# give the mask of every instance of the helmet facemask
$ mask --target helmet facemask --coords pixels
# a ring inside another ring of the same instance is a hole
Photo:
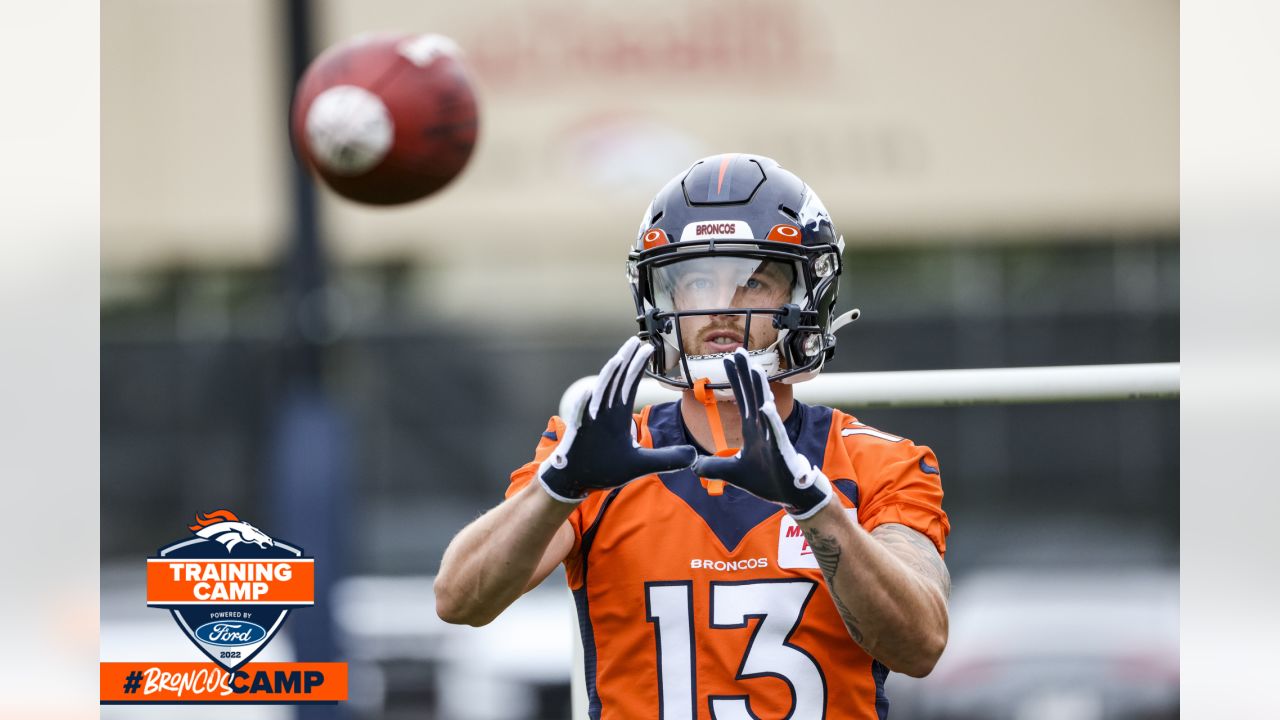
[[[794,382],[814,376],[835,343],[824,331],[834,297],[834,280],[839,271],[839,255],[833,252],[815,254],[811,249],[792,246],[778,249],[779,243],[719,243],[686,243],[631,260],[630,269],[644,335],[656,348],[648,374],[671,388],[686,389],[702,378],[721,401],[734,397],[722,361],[740,346],[745,348],[773,381]]]

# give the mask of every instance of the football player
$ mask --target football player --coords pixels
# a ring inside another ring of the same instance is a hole
[[[735,719],[788,717],[795,720],[885,718],[889,706],[882,687],[890,670],[922,677],[931,671],[947,643],[949,575],[943,560],[949,523],[943,508],[938,462],[930,448],[865,425],[842,411],[795,402],[791,384],[814,377],[835,351],[835,331],[857,313],[834,313],[844,243],[818,197],[799,178],[764,156],[728,154],[703,159],[665,185],[645,212],[628,264],[640,329],[607,364],[568,418],[552,417],[530,462],[513,473],[505,501],[463,529],[446,550],[435,585],[438,614],[448,622],[484,625],[563,563],[580,619],[591,718]],[[638,381],[646,375],[683,391],[680,400],[632,410]]]

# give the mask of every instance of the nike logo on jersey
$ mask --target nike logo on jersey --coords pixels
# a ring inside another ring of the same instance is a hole
[[[940,475],[940,469],[927,463],[925,459],[922,456],[919,461],[919,466],[921,471],[928,474]]]

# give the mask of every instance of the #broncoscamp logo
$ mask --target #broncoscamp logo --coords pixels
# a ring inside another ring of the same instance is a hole
[[[228,671],[234,671],[254,657],[277,633],[293,608],[314,605],[314,559],[303,556],[303,550],[268,535],[226,509],[198,514],[190,528],[192,535],[159,549],[157,556],[148,559],[147,588],[148,606],[168,609],[186,636],[208,657]]]

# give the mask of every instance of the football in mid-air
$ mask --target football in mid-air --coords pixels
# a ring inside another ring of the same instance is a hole
[[[301,160],[339,194],[354,201],[376,205],[393,205],[415,201],[441,189],[461,172],[471,156],[477,137],[478,121],[476,96],[455,42],[438,34],[378,34],[361,36],[327,49],[307,67],[293,95],[290,126],[293,145]]]

